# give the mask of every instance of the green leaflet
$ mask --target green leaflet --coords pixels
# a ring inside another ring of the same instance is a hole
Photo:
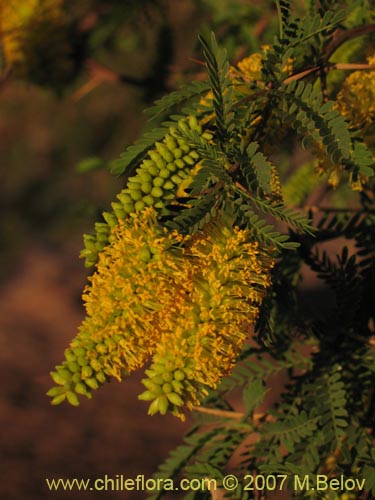
[[[228,73],[229,67],[229,63],[226,57],[226,51],[218,47],[215,36],[212,32],[210,42],[207,42],[202,36],[198,37],[203,47],[203,52],[206,62],[207,69],[213,95],[213,102],[216,118],[216,124],[218,131],[218,138],[222,142],[227,140],[232,130],[232,124],[233,114],[231,110],[232,103],[231,96],[232,98],[231,87],[232,83]]]
[[[311,147],[317,144],[325,150],[328,157],[330,157],[333,164],[342,163],[347,171],[351,171],[355,180],[360,175],[372,176],[374,172],[370,166],[374,164],[373,156],[364,143],[353,142],[346,121],[333,106],[333,102],[329,101],[324,103],[322,93],[312,85],[294,81],[288,85],[277,90],[276,95],[282,100],[286,101],[287,109],[284,116],[284,120],[290,123],[303,138],[304,147]]]
[[[200,96],[209,91],[210,87],[209,83],[205,82],[198,82],[194,81],[189,84],[185,84],[181,89],[171,92],[155,102],[153,106],[145,110],[145,114],[152,120],[156,118],[160,115],[164,115],[170,113],[173,109],[182,104]]]

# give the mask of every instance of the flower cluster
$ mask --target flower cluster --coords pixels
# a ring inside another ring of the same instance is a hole
[[[366,71],[356,71],[352,73],[346,78],[340,91],[337,96],[337,109],[352,123],[355,128],[360,128],[364,131],[363,138],[370,145],[375,145],[375,71],[374,69]],[[368,58],[368,64],[375,67],[375,55]]]
[[[78,395],[91,396],[91,391],[111,377],[121,380],[130,372],[144,365],[151,359],[151,365],[145,372],[147,377],[142,381],[147,390],[138,397],[150,402],[149,414],[170,412],[183,419],[183,407],[192,408],[207,392],[207,387],[215,388],[223,376],[229,373],[242,349],[250,325],[256,320],[261,302],[270,283],[270,271],[273,265],[273,257],[256,243],[250,241],[250,233],[218,222],[197,236],[183,236],[176,232],[169,232],[157,224],[154,208],[148,208],[113,227],[111,243],[100,252],[96,270],[84,292],[87,315],[70,347],[65,351],[65,360],[51,375],[56,384],[48,393],[55,405],[66,399],[73,404],[79,404]]]
[[[260,53],[254,53],[238,62],[237,66],[239,71],[248,78],[252,80],[261,80],[262,65],[262,61],[263,55]]]
[[[262,53],[254,53],[244,58],[238,62],[237,67],[240,74],[246,78],[253,81],[262,79],[263,60],[267,52],[270,48],[269,44],[261,47]],[[282,72],[286,75],[291,75],[293,71],[293,59],[288,58],[286,64],[282,68]],[[233,68],[231,68],[232,73],[236,74],[236,70]]]
[[[6,62],[16,76],[26,77],[39,84],[51,84],[56,86],[70,76],[73,70],[73,63],[71,59],[71,50],[66,18],[63,9],[63,0],[15,0],[11,1],[5,0],[0,0],[0,42]]]
[[[341,88],[336,97],[334,108],[340,112],[349,122],[349,128],[354,131],[361,130],[361,137],[368,147],[373,150],[375,146],[375,74],[374,70],[353,71],[344,81]],[[329,173],[327,181],[336,190],[345,171],[345,167],[340,163],[335,163],[329,158],[324,153],[321,146],[317,145],[315,153],[319,160],[316,166],[316,170],[318,174]],[[361,191],[367,178],[361,175],[354,180],[350,174],[349,180],[349,184],[354,191]],[[368,58],[369,65],[375,66],[375,55]]]

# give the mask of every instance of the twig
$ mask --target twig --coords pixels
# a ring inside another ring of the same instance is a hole
[[[86,62],[86,67],[90,77],[89,81],[74,93],[73,100],[78,100],[90,92],[104,82],[128,84],[139,87],[148,87],[153,80],[149,77],[141,78],[125,75],[117,72],[103,65],[92,59],[88,59]]]
[[[340,29],[336,30],[331,41],[327,46],[324,52],[323,59],[324,61],[328,61],[332,54],[345,42],[349,40],[375,31],[375,24],[371,24],[347,30],[342,30]]]
[[[319,66],[315,66],[313,67],[303,71],[296,74],[292,75],[284,80],[282,83],[287,85],[288,84],[294,81],[295,81],[299,80],[312,73],[316,71],[320,70],[321,67]]]
[[[239,412],[235,412],[224,410],[215,409],[197,406],[193,406],[192,410],[195,411],[208,414],[226,418],[239,419],[243,418],[246,414]]]
[[[217,409],[198,406],[193,406],[192,410],[195,411],[212,415],[226,418],[239,419],[245,417],[245,414],[241,412],[237,412]],[[266,414],[264,413],[253,413],[253,420],[257,422],[264,418]]]
[[[364,63],[336,63],[329,67],[329,69],[346,70],[375,70],[375,66],[373,65],[368,64]]]
[[[330,207],[328,206],[306,205],[304,208],[313,212],[323,211],[330,212],[343,213],[347,212],[360,213],[370,214],[375,213],[375,210],[371,210],[361,209],[353,207],[343,208]]]

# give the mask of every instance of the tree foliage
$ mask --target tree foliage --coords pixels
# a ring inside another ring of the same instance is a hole
[[[85,236],[87,265],[94,265],[105,249],[111,250],[116,227],[143,211],[145,204],[155,207],[158,224],[169,234],[180,234],[186,241],[220,237],[215,232],[222,222],[247,233],[251,242],[268,254],[275,264],[269,267],[270,286],[263,284],[262,299],[254,299],[256,321],[250,321],[250,340],[242,342],[233,367],[212,383],[194,380],[190,364],[180,379],[173,379],[176,397],[169,394],[173,378],[155,382],[171,360],[157,350],[145,384],[148,390],[140,398],[152,401],[149,412],[180,414],[185,391],[197,390],[197,399],[187,400],[186,406],[197,414],[197,422],[180,447],[173,451],[154,477],[174,479],[183,475],[192,478],[213,477],[220,486],[228,463],[238,448],[244,450],[236,472],[241,479],[250,474],[310,475],[312,482],[319,474],[364,480],[368,499],[375,495],[374,416],[374,258],[375,207],[374,160],[375,129],[373,100],[375,94],[373,24],[365,24],[366,17],[374,18],[374,8],[362,0],[335,2],[309,2],[301,17],[296,16],[293,2],[277,0],[278,26],[271,45],[241,60],[236,67],[229,63],[226,51],[219,46],[214,34],[199,37],[208,80],[192,83],[157,101],[149,113],[152,121],[160,117],[164,121],[126,150],[112,171],[124,176],[124,190],[96,228],[96,235]],[[321,282],[329,299],[322,311],[303,307],[301,293],[306,268]],[[57,404],[66,397],[73,405],[78,401],[71,394],[72,373],[63,364],[53,373],[58,387],[49,392]],[[284,373],[288,381],[274,406],[265,413],[258,413],[275,374]],[[331,62],[346,41],[361,37],[363,59]],[[342,189],[353,190],[353,197],[343,206],[335,206],[335,195]],[[292,149],[301,153],[302,148],[308,151],[308,161],[292,165]],[[229,498],[242,499],[251,497],[242,482]],[[231,403],[231,391],[242,390],[242,403],[239,410]],[[360,115],[349,106],[354,91],[359,98]],[[189,492],[185,498],[209,498],[209,491]],[[314,497],[316,491],[294,491],[295,497]],[[337,256],[331,254],[325,245],[336,240]],[[231,276],[219,284],[223,294],[228,281],[236,278]],[[345,71],[339,83],[330,73]],[[211,345],[202,343],[209,363]],[[172,173],[180,167],[185,174],[177,179]],[[304,182],[299,171],[318,181]],[[164,498],[163,490],[149,498]],[[370,76],[361,84],[363,73]]]

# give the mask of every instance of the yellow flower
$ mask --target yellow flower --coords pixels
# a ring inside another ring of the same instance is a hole
[[[337,107],[342,114],[352,122],[354,126],[361,127],[374,124],[375,114],[375,70],[367,71],[356,71],[350,74],[345,80],[342,88],[337,96]],[[375,55],[368,58],[368,64],[375,66]]]
[[[111,244],[106,246],[99,255],[96,272],[89,279],[89,284],[85,289],[83,295],[87,316],[80,327],[77,337],[72,341],[63,364],[59,366],[53,376],[57,383],[61,381],[66,390],[73,391],[76,383],[87,383],[73,370],[71,377],[63,370],[74,368],[76,362],[81,366],[90,365],[94,368],[93,378],[98,372],[101,378],[109,376],[121,380],[125,374],[143,365],[153,352],[162,332],[173,328],[173,324],[165,311],[173,311],[177,316],[184,313],[184,294],[188,291],[189,269],[180,265],[181,258],[178,253],[178,243],[183,238],[174,233],[169,234],[157,225],[154,209],[147,209],[140,215],[135,215],[125,222],[121,221],[112,230]],[[181,288],[176,277],[186,285]],[[65,378],[58,375],[62,371]]]
[[[240,72],[248,78],[252,80],[261,80],[262,60],[263,55],[260,53],[255,53],[241,60],[237,65]]]
[[[185,315],[179,318],[174,331],[163,335],[157,347],[150,370],[146,371],[147,377],[143,382],[147,390],[139,397],[150,402],[149,414],[164,413],[168,410],[180,418],[184,418],[182,406],[189,408],[200,403],[200,399],[207,394],[207,388],[215,388],[224,376],[230,373],[248,335],[248,325],[254,323],[259,313],[259,308],[267,289],[271,285],[270,272],[274,261],[258,244],[249,242],[249,232],[236,228],[232,230],[216,226],[213,230],[194,237],[184,250],[184,257],[193,264],[193,278],[194,286],[190,294],[185,296],[188,304]]]
[[[374,150],[375,146],[375,69],[370,70],[355,71],[346,78],[340,91],[337,96],[335,107],[350,122],[350,126],[355,130],[360,130],[362,139],[366,143],[368,147]],[[368,64],[375,66],[375,54],[368,58]],[[352,189],[359,189],[360,183],[355,182]]]
[[[261,53],[254,53],[238,62],[237,67],[240,73],[248,79],[251,80],[261,80],[262,74],[262,61],[265,55],[270,48],[270,45],[263,45]],[[293,59],[289,57],[282,70],[286,75],[292,74],[293,70]],[[237,73],[233,68],[234,73]]]

